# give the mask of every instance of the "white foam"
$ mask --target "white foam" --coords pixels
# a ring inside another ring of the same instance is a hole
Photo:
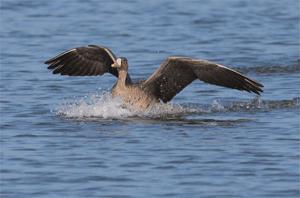
[[[121,98],[112,98],[111,94],[107,92],[103,93],[90,95],[84,99],[79,99],[78,101],[65,103],[60,105],[56,112],[58,115],[69,118],[92,118],[117,119],[121,119],[131,117],[155,117],[174,116],[182,114],[195,112],[200,110],[190,108],[182,107],[181,105],[169,103],[167,104],[156,104],[152,106],[146,110],[142,110],[131,108],[126,107],[122,102]]]
[[[211,110],[212,111],[222,112],[225,111],[225,107],[221,104],[220,100],[215,99],[214,101],[213,99]]]

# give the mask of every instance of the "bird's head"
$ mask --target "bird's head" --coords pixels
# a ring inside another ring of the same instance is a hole
[[[116,63],[115,61],[111,66],[114,68],[117,68],[120,72],[120,70],[124,70],[127,71],[128,69],[128,62],[126,58],[124,57],[120,57],[116,59]]]

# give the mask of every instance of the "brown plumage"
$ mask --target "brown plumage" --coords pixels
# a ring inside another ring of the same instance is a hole
[[[248,92],[253,92],[259,95],[262,90],[263,85],[229,68],[209,61],[189,58],[190,57],[168,57],[161,65],[147,80],[137,84],[133,84],[128,73],[128,64],[127,59],[122,57],[118,58],[107,48],[94,45],[88,45],[90,46],[76,48],[66,51],[47,61],[44,63],[49,65],[48,69],[53,70],[53,74],[57,74],[73,76],[83,76],[102,75],[105,73],[110,73],[119,78],[112,90],[112,97],[119,96],[123,99],[125,103],[141,108],[147,108],[152,104],[160,101],[167,102],[171,100],[175,95],[196,79],[212,84],[239,90],[244,90]]]

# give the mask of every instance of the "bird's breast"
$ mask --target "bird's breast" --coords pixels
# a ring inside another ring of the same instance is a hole
[[[112,91],[112,96],[115,97],[121,97],[124,103],[129,104],[129,105],[140,109],[141,108],[145,109],[151,105],[152,104],[157,102],[158,100],[154,97],[148,93],[147,93],[139,87],[137,86],[129,86],[121,87],[115,86]]]

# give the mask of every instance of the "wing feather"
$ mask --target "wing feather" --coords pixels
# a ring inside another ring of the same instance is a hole
[[[73,76],[83,76],[88,75],[86,76],[97,75],[102,75],[107,72],[112,74],[117,77],[118,73],[116,69],[111,67],[111,64],[116,61],[116,57],[111,50],[105,47],[98,46],[94,45],[87,45],[89,46],[80,47],[69,50],[66,51],[46,61],[45,60],[45,64],[49,64],[48,69],[53,70],[53,74],[57,74]]]
[[[252,92],[259,95],[262,90],[263,85],[233,70],[222,65],[217,64],[209,61],[203,60],[194,59],[186,57],[168,57],[161,65],[142,85],[143,89],[144,89],[150,92],[155,96],[160,99],[164,102],[168,102],[178,93],[182,90],[189,84],[195,80],[198,79],[207,83],[230,88],[240,90],[244,90],[248,92]]]

